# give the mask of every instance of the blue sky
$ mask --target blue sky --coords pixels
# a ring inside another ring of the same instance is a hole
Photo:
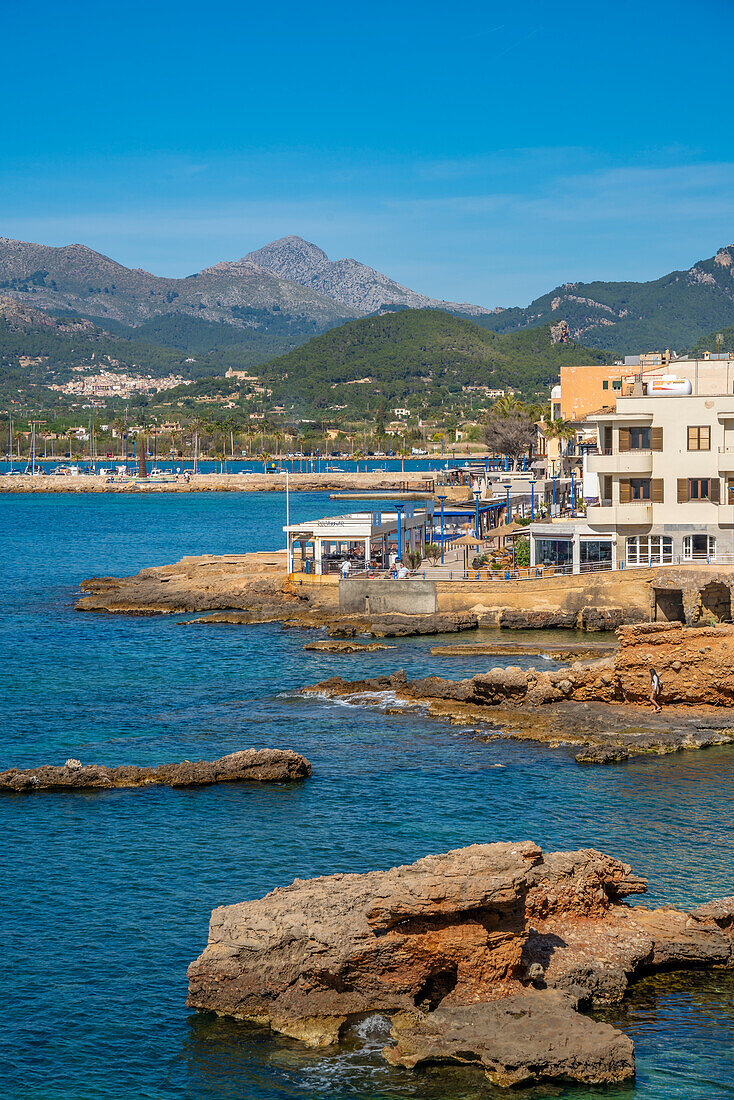
[[[0,235],[55,244],[80,241],[126,264],[168,275],[185,275],[221,259],[234,259],[278,236],[295,233],[321,244],[331,257],[352,256],[427,294],[488,305],[524,304],[564,280],[648,279],[691,264],[734,241],[734,159],[729,55],[734,27],[732,0],[639,0],[488,3],[258,4],[127,3],[120,5],[40,2],[4,10],[0,155]]]

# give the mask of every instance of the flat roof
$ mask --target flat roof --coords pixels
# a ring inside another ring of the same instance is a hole
[[[325,537],[333,533],[335,538],[349,535],[364,537],[376,532],[383,533],[398,529],[398,517],[400,513],[403,529],[422,525],[430,515],[429,510],[420,508],[407,515],[404,511],[385,511],[381,509],[354,513],[346,513],[313,520],[308,520],[283,526],[282,530],[287,533]]]

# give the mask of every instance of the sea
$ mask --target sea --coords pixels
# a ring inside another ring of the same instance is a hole
[[[649,902],[691,905],[734,892],[734,749],[717,748],[593,769],[576,765],[571,749],[502,739],[482,743],[472,729],[434,720],[419,706],[397,712],[387,697],[368,707],[299,693],[300,688],[334,674],[356,677],[398,670],[463,677],[501,662],[495,657],[430,656],[430,647],[452,638],[397,638],[388,651],[350,656],[303,650],[318,633],[279,626],[185,625],[190,615],[139,617],[77,613],[73,607],[84,577],[129,574],[193,554],[237,553],[282,547],[286,505],[282,493],[139,494],[0,494],[0,715],[0,769],[78,758],[85,762],[146,764],[217,757],[244,747],[287,747],[303,753],[313,764],[313,778],[290,786],[227,785],[195,790],[161,789],[0,797],[0,1005],[0,1096],[8,1100],[464,1100],[502,1096],[475,1070],[439,1068],[421,1074],[389,1067],[379,1055],[389,1033],[382,1017],[362,1019],[334,1049],[314,1050],[266,1030],[186,1009],[186,967],[205,947],[212,908],[257,897],[298,877],[385,868],[472,843],[530,839],[548,850],[595,847],[621,858],[649,880]],[[545,1086],[512,1094],[522,1097],[716,1100],[734,1095],[734,977],[730,974],[673,974],[644,979],[623,1004],[602,1016],[631,1034],[637,1049],[637,1082],[622,1089]],[[332,514],[344,507],[324,494],[290,494],[293,522]],[[507,657],[507,663],[531,666],[539,657]]]

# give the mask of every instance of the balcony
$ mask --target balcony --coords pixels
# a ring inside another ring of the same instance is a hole
[[[634,450],[626,452],[605,452],[588,456],[588,468],[590,472],[605,475],[649,476],[652,472],[653,454],[652,450]]]
[[[734,474],[734,447],[720,447],[718,454],[718,470],[719,474]]]
[[[605,499],[599,506],[590,506],[587,510],[587,521],[595,527],[613,528],[626,525],[637,526],[643,526],[652,524],[652,507],[649,501],[632,502],[624,504],[613,504]]]

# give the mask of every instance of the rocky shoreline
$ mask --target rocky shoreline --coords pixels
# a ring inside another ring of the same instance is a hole
[[[432,715],[464,723],[481,722],[491,727],[474,731],[486,740],[503,732],[515,738],[584,746],[576,758],[580,763],[614,763],[644,753],[666,753],[734,742],[734,721],[730,709],[734,695],[734,627],[684,628],[677,624],[646,624],[618,629],[619,649],[612,657],[572,664],[570,668],[548,671],[516,667],[494,668],[459,682],[434,676],[409,681],[404,671],[351,682],[337,676],[303,689],[304,693],[351,698],[366,705],[386,692],[393,693],[397,703],[424,704]],[[654,667],[661,678],[663,714],[654,713],[646,704],[650,690],[650,672]]]
[[[431,647],[431,655],[444,656],[479,656],[483,655],[506,656],[537,655],[539,651],[538,644],[481,642],[465,644],[453,644]],[[615,648],[614,644],[586,644],[556,645],[552,644],[541,647],[544,657],[560,661],[567,661],[611,655]]]
[[[589,604],[594,591],[584,593],[574,610],[503,607],[488,608],[480,601],[495,598],[495,592],[468,592],[467,606],[416,614],[394,611],[348,612],[341,609],[338,577],[311,578],[315,583],[287,575],[284,550],[240,555],[186,557],[169,565],[144,569],[131,577],[94,577],[81,582],[83,594],[74,607],[80,611],[139,615],[193,613],[199,616],[190,623],[202,626],[227,624],[240,626],[274,622],[306,628],[324,627],[331,636],[348,638],[363,633],[377,638],[453,633],[486,628],[500,628],[504,630],[577,629],[587,632],[613,631],[626,618],[622,608],[604,608]],[[466,596],[458,581],[453,596]]]
[[[40,791],[117,789],[159,786],[190,787],[246,781],[281,783],[294,781],[311,776],[311,765],[303,756],[289,750],[247,749],[230,754],[214,761],[187,761],[150,767],[127,765],[112,768],[95,764],[83,765],[79,760],[69,759],[63,766],[46,765],[24,770],[13,768],[0,773],[0,792],[27,793]]]
[[[618,1004],[636,976],[666,969],[734,967],[734,898],[720,899],[689,912],[671,907],[629,906],[623,899],[646,891],[646,884],[625,863],[593,850],[545,854],[531,842],[474,845],[387,870],[298,880],[259,899],[213,910],[207,948],[188,969],[190,1007],[236,1017],[318,1046],[336,1043],[347,1022],[371,1012],[391,1016],[395,1043],[383,1052],[389,1062],[407,1066],[446,1062],[481,1065],[494,1085],[507,1086],[557,1079],[599,1084],[625,1081],[634,1076],[634,1046],[622,1032],[579,1015],[578,1009]]]

